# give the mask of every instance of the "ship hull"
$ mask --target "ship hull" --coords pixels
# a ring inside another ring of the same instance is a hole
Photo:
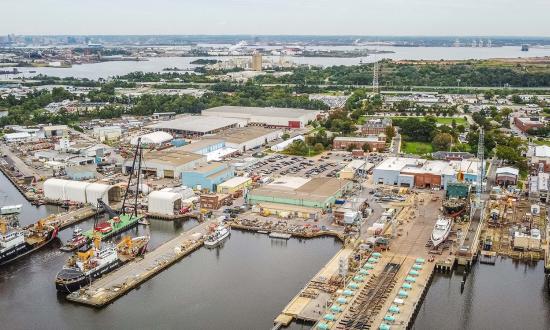
[[[52,242],[57,236],[57,229],[54,229],[50,234],[48,238],[44,241],[35,245],[31,245],[26,243],[25,244],[16,246],[15,249],[10,250],[6,251],[0,255],[0,266],[4,266],[15,261],[36,251]]]
[[[229,230],[226,234],[219,237],[214,240],[208,240],[204,242],[204,245],[208,248],[214,248],[222,244],[230,235],[230,231]]]
[[[119,258],[116,261],[103,266],[91,272],[87,275],[79,271],[74,271],[74,273],[68,273],[69,278],[62,280],[56,279],[56,289],[61,292],[68,293],[74,292],[87,285],[106,274],[118,268],[124,264]]]
[[[451,225],[449,223],[449,225],[443,233],[440,233],[436,234],[432,233],[431,239],[434,247],[437,247],[445,241],[448,237],[450,233],[451,229]]]

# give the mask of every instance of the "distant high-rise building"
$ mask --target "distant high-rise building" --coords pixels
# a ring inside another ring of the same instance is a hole
[[[262,55],[260,52],[256,51],[254,51],[252,55],[252,63],[251,67],[253,71],[262,71]]]

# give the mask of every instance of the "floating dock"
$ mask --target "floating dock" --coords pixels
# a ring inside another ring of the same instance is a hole
[[[106,275],[85,288],[68,295],[67,299],[72,302],[98,308],[102,307],[112,302],[167,268],[185,256],[196,250],[203,245],[202,236],[213,221],[208,221],[198,225],[192,229],[181,234],[152,251],[147,253],[141,258],[127,264],[115,271]]]

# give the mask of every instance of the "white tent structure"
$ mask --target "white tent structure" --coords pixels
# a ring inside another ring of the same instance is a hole
[[[137,145],[138,138],[141,137],[141,143],[145,145],[154,144],[160,144],[171,141],[174,137],[172,135],[166,132],[161,131],[158,131],[134,137],[130,140],[132,145]]]
[[[154,191],[149,194],[148,199],[148,212],[153,215],[174,215],[174,209],[181,209],[181,202],[182,198],[181,194],[173,192],[165,191]]]
[[[88,203],[95,204],[100,197],[106,204],[108,204],[113,201],[120,201],[120,188],[121,187],[97,183],[92,183],[80,181],[75,181],[52,178],[45,181],[43,187],[45,198],[49,200],[58,201],[68,200],[81,203]]]
[[[271,147],[271,150],[275,152],[279,152],[284,150],[291,144],[295,141],[300,140],[305,141],[305,140],[304,136],[300,135],[299,135],[292,138],[286,140]]]

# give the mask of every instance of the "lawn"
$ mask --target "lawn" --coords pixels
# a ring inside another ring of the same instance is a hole
[[[538,145],[543,145],[550,146],[550,140],[544,140],[546,139],[541,140],[537,139],[533,139],[533,142]]]
[[[433,152],[433,148],[431,144],[430,143],[422,142],[403,142],[401,152],[411,154],[421,155]]]

